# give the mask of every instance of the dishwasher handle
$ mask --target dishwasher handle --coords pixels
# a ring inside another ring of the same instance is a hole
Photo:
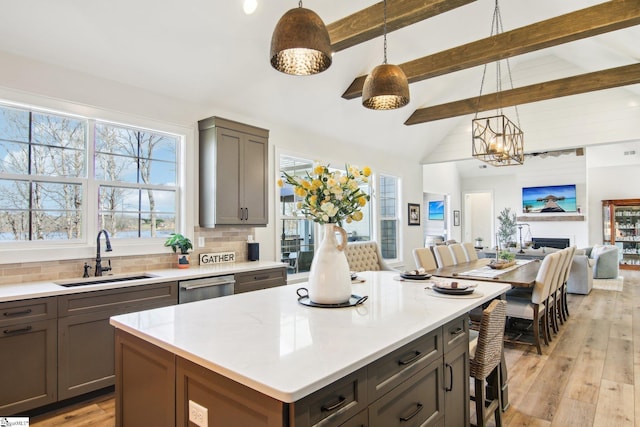
[[[232,275],[230,278],[226,277],[217,277],[204,279],[200,279],[185,281],[179,283],[179,287],[182,289],[189,290],[207,287],[224,285],[235,284],[235,280]]]

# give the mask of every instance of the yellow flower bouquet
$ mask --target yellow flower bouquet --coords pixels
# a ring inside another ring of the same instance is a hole
[[[367,167],[360,169],[353,166],[345,166],[345,171],[330,171],[328,165],[316,165],[311,173],[307,172],[306,177],[293,176],[283,172],[286,183],[292,185],[295,194],[303,199],[297,203],[296,207],[298,211],[306,217],[321,224],[333,223],[342,226],[343,221],[349,223],[353,221],[360,221],[363,217],[361,210],[371,198],[360,189],[360,185],[367,182],[372,171]],[[283,178],[277,181],[280,187],[284,186]]]

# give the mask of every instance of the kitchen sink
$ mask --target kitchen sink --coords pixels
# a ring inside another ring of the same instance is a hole
[[[84,286],[88,285],[103,284],[122,282],[145,279],[157,277],[153,275],[142,273],[143,274],[129,275],[120,275],[97,277],[93,277],[80,279],[76,279],[54,282],[56,284],[60,286],[69,287]]]

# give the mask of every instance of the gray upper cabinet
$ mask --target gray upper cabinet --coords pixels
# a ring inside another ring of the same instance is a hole
[[[200,141],[199,156],[200,191],[200,227],[213,227],[217,225],[238,225],[267,226],[268,219],[268,130],[263,129],[216,117],[199,121],[199,137]]]

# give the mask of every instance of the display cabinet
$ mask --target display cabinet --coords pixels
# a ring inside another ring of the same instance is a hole
[[[620,253],[620,268],[625,269],[629,269],[640,270],[640,199],[622,199],[618,200],[602,200],[603,212],[603,243],[618,246]]]

